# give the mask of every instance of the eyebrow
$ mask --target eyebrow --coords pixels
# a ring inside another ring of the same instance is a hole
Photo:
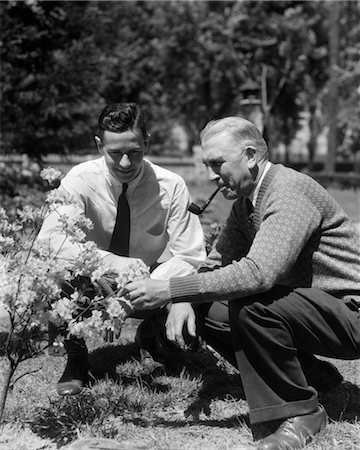
[[[108,148],[107,151],[110,152],[126,152],[130,151],[141,152],[142,150],[142,148],[140,147],[116,147],[112,148]]]
[[[225,160],[223,158],[219,157],[210,157],[206,160],[208,161],[206,163],[204,159],[203,158],[203,162],[204,164],[208,164],[222,162]]]

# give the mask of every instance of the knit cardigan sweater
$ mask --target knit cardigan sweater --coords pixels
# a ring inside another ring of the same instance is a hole
[[[253,220],[249,217],[246,198],[239,198],[234,204],[225,226],[216,244],[197,274],[169,280],[172,302],[191,301],[197,303],[221,300],[231,300],[270,290],[275,285],[286,286],[290,288],[307,287],[318,288],[336,297],[346,299],[351,296],[360,300],[360,234],[336,201],[313,178],[281,165],[272,165],[261,184],[254,211]]]

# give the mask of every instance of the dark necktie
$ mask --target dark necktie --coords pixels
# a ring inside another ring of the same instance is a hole
[[[110,244],[109,251],[120,256],[129,256],[129,248],[130,226],[130,210],[128,202],[126,196],[126,191],[128,187],[128,184],[124,183],[122,192],[119,197],[118,203],[116,220]]]

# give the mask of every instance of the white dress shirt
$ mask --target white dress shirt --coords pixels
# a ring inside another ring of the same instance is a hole
[[[203,232],[199,219],[188,211],[190,196],[184,181],[179,175],[158,166],[145,159],[139,175],[129,183],[126,194],[130,208],[130,231],[129,256],[142,259],[149,266],[161,263],[152,273],[152,278],[162,279],[194,273],[196,268],[206,257]],[[77,202],[77,206],[62,206],[59,212],[71,217],[81,211],[93,222],[94,228],[87,234],[87,240],[95,242],[103,256],[109,255],[108,249],[116,219],[118,198],[122,190],[122,183],[116,181],[109,172],[103,157],[85,162],[73,167],[63,179],[60,187],[72,195]],[[69,238],[64,243],[64,235],[58,223],[58,213],[55,212],[45,219],[38,238],[49,242],[52,248],[59,253],[59,257],[66,259],[71,263],[81,252],[81,245],[72,243]]]

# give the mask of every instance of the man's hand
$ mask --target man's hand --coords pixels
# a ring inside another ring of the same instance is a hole
[[[196,332],[195,313],[190,303],[176,303],[171,305],[169,313],[167,318],[166,325],[166,333],[169,340],[178,344],[180,348],[185,349],[185,343],[183,333],[184,326],[186,326],[188,332],[190,336],[196,337]]]
[[[155,309],[163,306],[169,302],[171,298],[170,293],[170,285],[169,280],[163,280],[143,279],[126,284],[124,297],[130,301],[135,310]]]

